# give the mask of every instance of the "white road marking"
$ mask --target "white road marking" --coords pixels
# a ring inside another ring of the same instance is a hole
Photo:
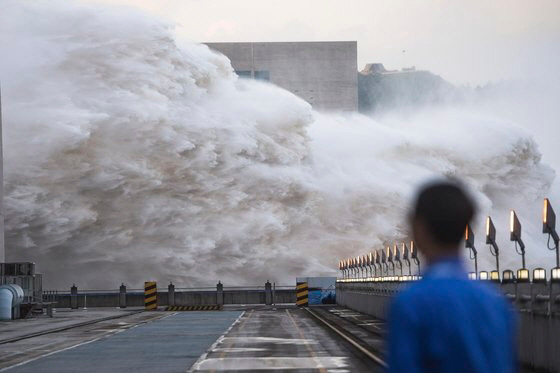
[[[223,370],[235,370],[239,371],[262,370],[300,369],[337,368],[342,368],[347,366],[345,357],[258,357],[249,357],[245,358],[213,358],[204,360],[197,368],[197,370],[214,370],[218,371]]]
[[[312,344],[317,344],[318,342],[313,339],[307,339],[287,338],[265,337],[248,337],[244,336],[242,337],[225,337],[223,340],[224,342],[229,341],[236,343],[242,343],[246,344],[251,343],[257,344],[262,343],[270,343],[282,345],[289,344],[299,345]]]
[[[117,331],[117,332],[113,334],[105,333],[99,337],[89,341],[87,341],[58,350],[54,351],[41,355],[35,357],[24,361],[14,365],[0,369],[0,373],[6,371],[15,367],[21,366],[42,358],[50,356],[58,353],[76,348],[85,345],[89,344],[94,342],[108,337],[137,327],[142,324],[146,324],[154,321],[163,319],[173,315],[173,314],[159,318],[155,319],[151,319],[147,321],[140,322],[140,323],[130,328],[126,329],[121,329]]]
[[[0,369],[0,373],[6,371],[15,367],[21,366],[33,361],[61,352],[75,348],[84,345],[94,342],[102,338],[96,338],[96,339],[77,344],[66,348],[48,353],[22,362],[11,366]]]
[[[356,325],[363,326],[369,326],[379,330],[381,330],[381,329],[377,324],[373,323],[361,323]]]
[[[260,352],[267,351],[267,349],[265,348],[235,348],[231,347],[233,348],[217,348],[212,350],[212,352],[234,353],[251,352]]]
[[[199,366],[207,359],[208,353],[216,349],[219,344],[223,343],[224,336],[228,334],[235,325],[239,323],[243,316],[245,315],[246,311],[243,311],[239,316],[221,336],[212,344],[208,350],[199,357],[191,367],[191,368],[186,371],[186,373],[190,373],[199,370]]]

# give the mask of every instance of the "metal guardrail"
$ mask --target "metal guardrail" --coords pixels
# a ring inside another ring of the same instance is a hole
[[[520,317],[519,339],[520,347],[520,360],[524,365],[545,371],[560,372],[560,337],[560,281],[555,280],[549,281],[538,277],[532,281],[528,279],[507,280],[502,282],[487,280],[472,280],[485,282],[495,285],[516,307],[519,311]],[[366,279],[348,282],[337,281],[337,303],[356,310],[379,318],[384,319],[389,311],[390,301],[408,283],[403,281],[370,281]]]
[[[265,285],[256,285],[250,286],[223,286],[223,292],[232,291],[265,291]],[[106,294],[116,294],[120,292],[120,289],[116,288],[117,289],[78,289],[78,294],[95,294],[99,295]],[[215,286],[211,287],[174,287],[175,292],[195,292],[216,291],[218,287]],[[52,290],[43,290],[43,297],[48,296],[58,295],[62,296],[71,294],[71,290],[50,289]],[[273,287],[276,291],[283,290],[295,290],[295,284],[293,285],[277,285]],[[126,288],[126,292],[130,294],[135,293],[144,293],[144,288]],[[168,287],[158,287],[157,292],[168,292]]]

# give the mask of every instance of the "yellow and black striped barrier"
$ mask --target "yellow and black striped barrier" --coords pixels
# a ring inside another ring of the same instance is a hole
[[[156,310],[157,308],[157,286],[156,282],[152,281],[147,281],[149,282],[145,282],[145,310]]]
[[[223,306],[221,305],[198,305],[196,306],[167,306],[165,310],[166,311],[207,311],[218,310],[222,310]]]
[[[306,282],[298,282],[296,288],[296,292],[297,300],[296,302],[297,306],[303,307],[308,306],[308,283]]]

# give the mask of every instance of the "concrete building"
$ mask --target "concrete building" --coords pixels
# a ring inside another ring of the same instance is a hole
[[[310,103],[317,110],[328,110],[357,111],[358,107],[357,60],[357,41],[344,41],[342,42],[271,42],[239,43],[206,43],[210,48],[220,52],[229,58],[237,74],[242,77],[268,81],[288,90]]]

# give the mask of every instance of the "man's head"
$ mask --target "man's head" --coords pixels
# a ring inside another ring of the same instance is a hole
[[[436,182],[423,187],[419,192],[411,214],[412,233],[416,244],[430,263],[440,257],[458,254],[459,244],[464,234],[466,226],[470,221],[475,213],[475,205],[464,190],[459,184],[451,182]]]

